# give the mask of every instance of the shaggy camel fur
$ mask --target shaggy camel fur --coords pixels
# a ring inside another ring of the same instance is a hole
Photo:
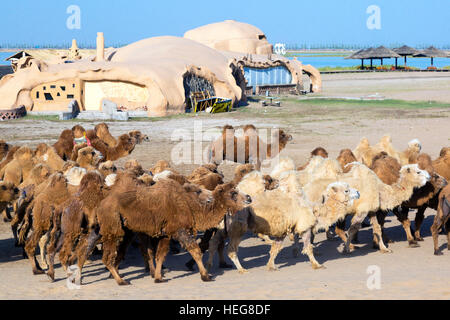
[[[72,152],[74,145],[74,136],[72,130],[67,129],[62,131],[59,137],[57,142],[53,145],[58,155],[64,160],[68,160],[71,158]]]
[[[408,147],[405,151],[401,152],[396,151],[392,144],[392,138],[388,135],[386,135],[381,138],[379,143],[374,146],[370,146],[368,139],[366,138],[361,139],[360,143],[353,152],[358,161],[361,162],[369,167],[372,165],[372,159],[379,153],[383,151],[387,153],[390,156],[396,159],[401,165],[412,164],[417,163],[417,157],[420,152],[422,147],[420,141],[416,139],[412,140],[408,143]]]
[[[97,164],[99,160],[95,151],[93,147],[85,147],[79,150],[78,151],[78,155],[76,161],[80,167],[84,168],[87,170],[94,170],[97,168]]]
[[[417,164],[403,166],[400,171],[400,177],[398,181],[392,185],[387,185],[382,182],[374,172],[362,164],[355,164],[351,170],[347,173],[338,175],[338,180],[349,183],[351,187],[357,189],[361,195],[360,199],[356,200],[353,205],[347,213],[353,216],[351,225],[347,237],[339,224],[336,225],[336,232],[345,243],[344,253],[349,253],[354,247],[351,242],[358,231],[365,217],[369,216],[371,222],[373,227],[373,232],[377,240],[381,252],[392,252],[385,245],[382,238],[382,232],[375,213],[379,210],[387,211],[391,210],[410,198],[415,188],[423,186],[429,180],[430,176],[426,171],[419,169]],[[337,179],[316,179],[306,185],[304,189],[308,199],[312,201],[318,201],[328,184]]]
[[[137,145],[138,144],[141,144],[142,142],[146,142],[150,141],[149,137],[146,135],[137,130],[133,130],[128,133],[130,137],[131,137],[136,140]]]
[[[444,226],[447,236],[447,249],[450,250],[450,218],[449,220],[450,214],[450,185],[447,185],[441,192],[439,196],[437,213],[434,219],[433,226],[432,224],[431,230],[434,243],[434,255],[442,255],[442,253],[439,249],[438,242],[438,234],[440,229]]]
[[[30,148],[26,146],[22,146],[15,152],[13,156],[13,160],[6,165],[0,172],[0,179],[3,179],[3,181],[12,182],[15,186],[19,186],[28,176],[35,164],[34,158],[34,152]]]
[[[402,203],[400,207],[394,209],[394,213],[402,224],[407,236],[407,239],[410,247],[418,247],[419,245],[416,241],[423,241],[420,232],[421,226],[423,222],[425,210],[429,207],[435,210],[438,210],[438,199],[440,191],[446,186],[448,182],[434,170],[430,156],[424,153],[419,155],[418,160],[419,168],[427,171],[431,176],[430,180],[423,187],[416,189],[410,199]],[[408,216],[410,209],[417,209],[415,220],[415,227],[414,234],[412,234],[411,225]],[[382,220],[384,223],[385,214]]]
[[[186,179],[190,182],[202,186],[208,190],[213,191],[217,185],[224,183],[223,179],[223,175],[219,173],[215,173],[207,167],[202,166],[195,169]]]
[[[77,250],[82,251],[88,244],[88,239],[82,236],[83,233],[88,234],[97,224],[96,209],[99,204],[104,198],[106,194],[103,190],[104,185],[103,178],[99,172],[93,171],[89,171],[81,180],[77,193],[73,194],[71,198],[67,200],[56,209],[53,218],[53,226],[50,235],[50,239],[48,247],[49,267],[47,274],[54,281],[54,256],[58,250],[61,264],[67,271],[72,253]],[[81,260],[78,264],[83,265],[85,261]],[[74,244],[79,240],[76,250]],[[61,234],[57,234],[60,230]]]
[[[110,147],[114,147],[117,145],[118,141],[110,134],[108,125],[105,123],[100,123],[95,126],[94,131],[96,136],[101,140],[108,146]]]
[[[35,150],[35,154],[36,162],[40,163],[44,163],[46,164],[51,168],[52,172],[58,171],[62,171],[66,163],[58,154],[55,148],[48,145],[44,143],[40,143]]]
[[[14,159],[14,155],[17,150],[19,150],[20,147],[18,146],[12,146],[9,150],[7,154],[0,163],[0,172],[2,171],[4,167],[8,164]]]
[[[311,150],[310,159],[308,159],[307,163],[297,168],[298,171],[304,170],[308,165],[312,157],[317,156],[319,156],[323,158],[328,158],[328,153],[325,149],[321,147],[316,147],[312,152]]]
[[[48,182],[43,190],[37,195],[35,197],[27,210],[32,210],[32,225],[33,229],[30,236],[25,243],[25,250],[32,266],[32,270],[33,274],[43,274],[44,272],[40,267],[35,257],[35,251],[38,243],[42,236],[50,230],[53,218],[54,208],[68,199],[70,195],[65,177],[60,173],[54,173],[48,180]]]
[[[201,260],[201,252],[192,235],[193,231],[206,230],[218,224],[228,210],[232,212],[240,210],[251,201],[249,197],[236,191],[232,183],[220,185],[212,192],[212,197],[205,203],[199,201],[197,192],[188,192],[178,183],[169,179],[161,180],[151,187],[132,186],[124,185],[119,179],[113,187],[111,193],[102,201],[98,210],[98,216],[103,244],[103,261],[119,284],[129,284],[118,275],[116,262],[117,250],[117,239],[124,236],[120,220],[121,216],[126,229],[145,234],[149,237],[162,237],[159,241],[156,254],[155,282],[162,282],[161,267],[168,250],[170,238],[175,238],[185,247],[195,260],[199,268],[202,280],[209,282],[210,278]],[[152,270],[153,260],[148,262]],[[124,192],[113,192],[124,188]]]
[[[159,160],[154,166],[154,167],[150,169],[150,172],[154,175],[155,175],[164,171],[168,170],[173,171],[168,161],[164,160]]]
[[[10,150],[12,146],[8,144],[3,140],[0,140],[0,160],[1,160],[7,155],[9,150]]]
[[[443,154],[432,162],[432,165],[436,172],[446,179],[448,181],[450,181],[450,152],[448,152],[444,150]]]
[[[9,182],[0,181],[0,212],[6,211],[7,210],[7,206],[12,204],[19,196],[19,188],[15,187],[13,183]],[[7,216],[4,216],[4,220],[5,218]]]
[[[270,257],[266,267],[270,270],[277,270],[274,263],[276,256],[281,249],[284,238],[291,232],[302,236],[305,243],[303,253],[307,254],[314,269],[323,267],[316,260],[313,254],[312,245],[310,241],[313,230],[326,228],[330,225],[329,221],[344,215],[347,211],[347,207],[357,195],[356,190],[350,190],[347,184],[333,183],[327,188],[321,202],[316,204],[309,203],[302,195],[302,190],[298,184],[295,172],[286,172],[280,176],[279,188],[271,191],[264,191],[265,182],[259,172],[254,171],[246,176],[238,186],[239,190],[252,195],[253,203],[251,208],[247,209],[247,215],[243,215],[238,219],[232,218],[228,225],[228,233],[230,240],[228,255],[241,274],[248,271],[242,267],[237,256],[237,249],[242,236],[247,230],[270,236],[275,238],[270,251]],[[210,254],[208,264],[210,268],[217,244],[221,241],[219,234],[210,241]]]
[[[439,157],[440,156],[441,157],[443,157],[447,154],[450,154],[450,147],[443,147],[440,151]]]
[[[95,139],[91,140],[91,145],[102,154],[103,158],[102,161],[107,161],[109,160],[114,161],[126,156],[130,154],[134,149],[136,144],[136,140],[132,138],[127,134],[123,134],[118,138],[118,142],[115,146],[111,147],[106,144],[100,139]]]
[[[98,169],[100,169],[99,170],[103,176],[103,177],[107,177],[108,175],[117,173],[117,168],[113,162],[111,161],[107,161],[102,163],[101,163]]]
[[[209,162],[220,164],[223,160],[227,160],[239,163],[253,163],[259,171],[262,162],[266,159],[270,159],[276,156],[285,148],[287,143],[292,140],[292,136],[281,130],[274,132],[273,137],[272,138],[276,140],[269,144],[264,143],[259,137],[254,126],[252,125],[247,125],[244,131],[244,137],[234,137],[234,129],[231,129],[225,126],[222,133],[222,136],[212,143],[210,147]]]
[[[356,157],[350,149],[342,149],[339,154],[339,155],[336,160],[338,161],[341,166],[343,173],[346,173],[350,171],[352,166],[351,164],[357,161]]]

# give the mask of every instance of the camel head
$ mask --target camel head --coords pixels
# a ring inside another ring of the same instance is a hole
[[[6,155],[6,154],[8,151],[10,147],[11,146],[4,141],[5,140],[0,140],[0,155]]]
[[[238,190],[244,193],[253,195],[264,192],[266,183],[261,172],[257,171],[252,171],[244,176],[238,184],[237,187]]]
[[[448,181],[443,177],[435,172],[434,172],[430,174],[431,178],[430,177],[430,182],[434,187],[437,192],[448,185]]]
[[[247,175],[249,173],[255,170],[254,165],[252,164],[240,164],[235,168],[233,181],[234,181],[235,184],[237,184],[242,181],[243,177]]]
[[[136,139],[132,138],[129,134],[124,134],[120,136],[118,140],[118,144],[122,146],[124,150],[130,153],[134,150],[136,143]]]
[[[10,203],[18,199],[19,195],[19,189],[15,187],[13,183],[9,182],[0,181],[0,202],[5,202]]]
[[[154,180],[152,175],[145,173],[144,174],[138,177],[138,180],[145,184],[146,186],[150,186],[156,183]]]
[[[124,165],[124,169],[127,171],[135,172],[137,177],[145,173],[142,167],[139,162],[135,159],[129,159],[131,160],[127,160]]]
[[[286,133],[284,130],[281,129],[280,128],[278,137],[279,141],[278,140],[280,149],[281,148],[284,148],[288,142],[292,140],[293,139],[292,135]]]
[[[210,191],[195,184],[189,183],[185,183],[183,186],[184,190],[188,193],[190,193],[194,194],[196,198],[199,202],[201,206],[205,206],[213,204],[214,198],[212,191]]]
[[[214,173],[218,174],[222,176],[222,178],[224,177],[222,173],[218,169],[218,165],[215,163],[208,163],[201,166],[212,172],[213,173]]]
[[[235,213],[243,209],[252,202],[251,197],[247,194],[241,192],[236,188],[234,183],[230,182],[230,183],[219,185],[215,188],[213,192],[214,202],[218,204],[222,208],[227,209],[222,213],[225,214],[226,212]]]
[[[354,200],[360,199],[360,193],[356,189],[350,188],[349,184],[345,182],[334,182],[329,184],[323,196],[323,203],[326,203],[327,200],[332,199],[345,205],[346,206],[352,206]]]
[[[73,137],[77,139],[84,137],[85,133],[86,135],[86,130],[80,125],[75,125],[72,129]]]
[[[128,133],[130,137],[134,138],[135,139],[137,144],[141,144],[143,142],[149,142],[150,140],[148,136],[144,134],[140,131],[136,130],[133,130]]]
[[[74,135],[72,130],[68,129],[61,131],[61,133],[59,139],[61,140],[70,142],[72,145],[73,138],[74,140]]]
[[[113,174],[117,172],[117,168],[113,162],[109,160],[110,161],[103,162],[99,167],[99,169],[105,177],[109,175],[109,174]]]
[[[109,128],[107,124],[102,122],[102,123],[97,124],[94,128],[94,132],[95,132],[97,136],[98,134],[99,133],[104,133],[108,132],[109,134]]]
[[[439,156],[442,157],[447,156],[445,155],[450,155],[450,147],[443,147],[440,151],[440,152]]]
[[[77,161],[79,163],[95,165],[98,161],[99,159],[95,149],[93,147],[89,146],[78,150],[78,154]]]
[[[422,148],[422,146],[419,140],[417,139],[412,139],[408,144],[408,149],[413,152],[419,154]]]
[[[60,194],[60,191],[66,189],[67,187],[68,182],[63,174],[59,172],[56,172],[49,177],[49,182],[47,186],[47,187],[51,189],[50,193],[48,194],[52,195],[54,191],[54,195]]]
[[[33,177],[34,183],[38,184],[46,180],[51,174],[51,168],[47,165],[42,163],[38,163],[32,170],[31,169],[30,176]]]
[[[400,173],[400,181],[404,183],[408,183],[415,188],[424,186],[430,179],[430,175],[427,171],[423,170],[420,169],[417,164],[411,164],[409,165],[405,165],[401,168]]]

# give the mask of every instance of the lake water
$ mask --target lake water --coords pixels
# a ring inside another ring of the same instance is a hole
[[[361,64],[361,60],[356,60],[344,59],[344,57],[326,56],[313,56],[309,53],[299,53],[296,58],[304,64],[310,64],[316,68],[329,67],[347,67],[356,66]],[[431,65],[430,58],[415,58],[407,57],[407,65],[413,67],[424,69]],[[434,66],[441,68],[450,65],[450,58],[434,58]],[[9,65],[10,63],[3,60],[15,53],[13,52],[0,52],[0,65]],[[383,59],[383,65],[395,65],[395,59]],[[403,65],[403,58],[398,58],[398,65]],[[373,65],[380,65],[380,60],[373,60]],[[368,66],[370,65],[370,60],[364,60],[364,64]]]
[[[310,64],[316,68],[331,67],[346,67],[357,66],[361,65],[361,60],[351,59],[343,59],[346,57],[324,56],[310,56],[310,54],[298,54],[296,58],[304,64]],[[407,66],[420,68],[421,69],[425,69],[431,65],[431,58],[415,58],[407,57]],[[441,68],[450,65],[450,58],[434,58],[434,62],[433,65],[438,68]],[[395,59],[393,58],[391,59],[383,59],[383,65],[395,65]],[[398,65],[403,66],[404,62],[404,58],[398,58]],[[373,65],[380,65],[380,60],[373,60]],[[364,65],[370,66],[370,60],[364,60]]]

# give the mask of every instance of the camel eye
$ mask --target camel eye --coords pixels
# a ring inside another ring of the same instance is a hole
[[[197,190],[196,194],[197,192],[197,195],[199,195],[201,194],[201,190]]]

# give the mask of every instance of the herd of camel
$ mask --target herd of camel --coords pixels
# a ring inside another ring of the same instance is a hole
[[[419,246],[418,241],[423,241],[420,230],[426,207],[437,211],[431,228],[435,255],[443,254],[438,245],[438,235],[441,229],[445,230],[449,250],[450,234],[450,158],[450,148],[443,147],[437,160],[422,152],[419,140],[412,140],[405,151],[396,151],[389,136],[385,136],[374,146],[364,137],[354,150],[345,149],[333,160],[322,146],[314,149],[307,163],[297,168],[291,158],[276,157],[293,137],[280,129],[270,144],[263,143],[253,125],[245,125],[242,136],[236,137],[233,126],[225,125],[221,136],[210,144],[209,162],[184,175],[173,169],[168,161],[160,160],[151,168],[144,169],[136,160],[128,160],[123,167],[116,167],[114,161],[131,154],[137,144],[149,141],[148,136],[136,130],[114,138],[104,122],[89,131],[78,125],[61,133],[57,142],[52,145],[41,143],[34,149],[27,146],[13,146],[0,139],[0,208],[4,221],[10,223],[16,246],[23,247],[24,257],[29,259],[33,274],[46,274],[53,281],[55,277],[55,256],[59,253],[59,262],[69,275],[71,265],[77,265],[79,273],[74,281],[81,282],[82,269],[91,254],[101,246],[102,261],[119,285],[130,284],[119,275],[119,267],[130,244],[139,246],[146,268],[157,283],[163,281],[163,263],[170,250],[176,251],[178,242],[193,258],[185,264],[191,271],[196,263],[203,281],[209,281],[215,252],[219,254],[219,268],[232,268],[225,260],[225,252],[241,274],[247,272],[238,259],[238,248],[244,234],[250,231],[271,245],[267,269],[276,270],[275,260],[287,235],[294,242],[293,253],[298,256],[300,238],[303,243],[302,253],[306,254],[314,269],[323,267],[314,257],[314,235],[324,229],[329,239],[333,238],[332,227],[344,244],[343,253],[350,253],[358,247],[353,244],[365,219],[369,218],[372,225],[374,246],[382,252],[392,252],[386,245],[389,241],[383,229],[385,216],[392,211],[402,224],[410,247]],[[224,160],[238,162],[233,179],[227,183],[218,168]],[[262,174],[260,167],[263,160],[274,161],[270,174]],[[413,231],[407,214],[411,209],[417,209]],[[350,228],[345,232],[345,217],[351,217]],[[201,259],[206,251],[208,255],[206,267]],[[40,260],[35,251],[39,246]]]

